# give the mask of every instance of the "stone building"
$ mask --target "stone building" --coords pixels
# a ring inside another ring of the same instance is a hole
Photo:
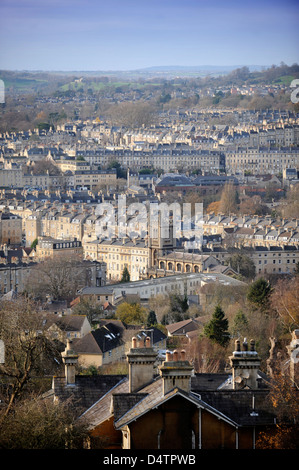
[[[71,240],[53,239],[50,237],[38,237],[38,242],[36,246],[36,253],[38,261],[42,261],[49,258],[53,259],[68,256],[77,258],[79,257],[83,259],[83,250],[81,242],[76,240]]]
[[[275,433],[276,417],[273,409],[266,400],[269,392],[269,378],[259,370],[260,360],[253,341],[248,345],[245,338],[242,344],[237,340],[230,361],[231,370],[221,373],[195,373],[184,351],[167,352],[165,360],[161,363],[156,361],[157,357],[149,338],[140,344],[134,336],[131,347],[127,354],[129,369],[128,375],[83,377],[75,374],[78,356],[69,342],[62,356],[65,366],[65,376],[54,377],[52,391],[46,396],[60,402],[74,396],[78,409],[78,419],[88,425],[90,436],[90,448],[96,448],[100,442],[107,449],[255,449],[257,440],[261,432]],[[297,335],[290,348],[290,355],[295,358],[298,340]],[[294,359],[291,374],[297,369],[297,359]]]
[[[0,214],[0,244],[15,245],[21,244],[22,240],[22,219],[21,217],[10,212],[8,208],[4,208]]]
[[[275,175],[282,174],[285,168],[299,168],[299,151],[297,147],[280,148],[258,147],[243,147],[227,151],[225,155],[225,161],[226,171],[231,174],[244,174],[244,172],[248,172],[252,174],[271,174]]]

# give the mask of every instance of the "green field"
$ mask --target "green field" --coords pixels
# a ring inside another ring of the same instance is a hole
[[[275,80],[275,83],[281,83],[287,86],[289,86],[291,82],[295,79],[295,77],[290,75],[284,75],[286,76],[281,76],[279,79]]]
[[[70,90],[75,91],[91,89],[96,92],[97,91],[101,91],[108,88],[120,88],[124,86],[126,87],[130,87],[134,89],[142,89],[146,86],[148,86],[148,83],[140,83],[128,81],[110,81],[106,82],[96,81],[89,81],[77,82],[73,81],[63,85],[59,87],[59,91],[65,92]],[[161,84],[157,83],[150,83],[151,86],[161,86]]]
[[[39,88],[48,84],[47,80],[38,79],[27,79],[23,78],[9,79],[5,78],[3,79],[6,89],[11,88],[22,91]]]

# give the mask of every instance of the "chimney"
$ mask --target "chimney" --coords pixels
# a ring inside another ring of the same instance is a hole
[[[191,377],[193,373],[193,367],[187,359],[186,361],[186,355],[184,349],[180,352],[176,350],[172,353],[168,352],[166,354],[166,359],[160,367],[160,374],[163,380],[163,395],[165,395],[169,392],[176,387],[189,393],[191,389]]]
[[[132,393],[137,392],[141,388],[149,383],[153,379],[154,373],[154,365],[156,361],[157,356],[156,352],[151,345],[150,339],[151,338],[147,337],[144,345],[144,341],[137,342],[137,338],[133,336],[132,341],[132,346],[127,354],[127,360],[129,364],[129,392]]]
[[[78,360],[78,356],[71,347],[72,341],[68,339],[67,341],[67,345],[65,350],[62,354],[62,359],[65,366],[65,370],[66,384],[69,385],[75,385],[75,377],[76,367]]]
[[[232,368],[233,378],[233,387],[235,390],[246,389],[258,389],[258,372],[260,364],[260,360],[257,353],[255,349],[255,344],[254,340],[250,340],[250,348],[248,351],[248,345],[245,337],[241,350],[240,340],[235,340],[235,350],[230,358]]]
[[[299,381],[299,329],[297,329],[293,331],[292,335],[292,339],[291,343],[287,347],[290,359],[290,376],[291,380],[294,385],[294,386],[298,387]]]

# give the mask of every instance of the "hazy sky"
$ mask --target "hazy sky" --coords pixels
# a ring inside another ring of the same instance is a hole
[[[161,65],[265,65],[278,64],[283,61],[290,65],[295,62],[299,63],[299,0],[293,0],[163,0],[0,0],[0,69],[30,70],[126,70]]]

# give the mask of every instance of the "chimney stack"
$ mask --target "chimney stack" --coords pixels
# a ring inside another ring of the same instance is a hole
[[[187,359],[186,361],[186,354],[184,350],[180,352],[176,350],[172,354],[168,351],[166,354],[166,359],[160,367],[160,374],[163,380],[163,395],[165,395],[175,387],[179,388],[189,393],[191,389],[191,377],[193,373],[193,367]]]
[[[75,378],[76,366],[78,362],[78,356],[71,347],[72,342],[69,338],[67,341],[67,345],[65,350],[62,354],[62,358],[63,362],[65,365],[65,370],[66,384],[69,385],[75,385]]]
[[[149,383],[153,379],[154,373],[154,365],[157,358],[157,354],[151,345],[151,342],[149,337],[146,338],[145,343],[142,341],[137,342],[137,338],[133,336],[132,341],[132,346],[130,350],[127,354],[127,360],[129,364],[129,392],[132,393],[137,392],[141,388]]]
[[[235,350],[230,358],[232,368],[233,378],[233,389],[242,389],[246,388],[253,389],[258,389],[258,372],[260,364],[260,360],[257,353],[255,349],[255,344],[254,340],[250,340],[250,348],[248,348],[248,343],[245,337],[242,346],[242,351],[241,347],[239,339],[235,341]]]

